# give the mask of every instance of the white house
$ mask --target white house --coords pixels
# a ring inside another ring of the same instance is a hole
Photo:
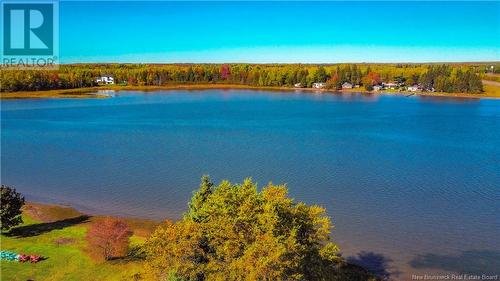
[[[295,83],[294,86],[296,88],[302,88],[302,86],[303,88],[302,83]]]
[[[353,88],[353,84],[352,84],[348,82],[344,82],[342,85],[342,89],[351,89]]]
[[[109,75],[103,75],[101,76],[96,78],[96,83],[101,84],[114,84],[114,80],[113,76]]]
[[[326,85],[326,83],[320,82],[318,83],[313,83],[312,86],[313,88],[320,89],[325,87]]]
[[[388,83],[384,83],[382,84],[384,88],[390,89],[394,89],[399,86],[397,83],[390,82]]]
[[[379,85],[375,85],[374,87],[373,85],[373,90],[376,91],[382,90],[383,88],[383,86]]]
[[[413,92],[418,91],[419,89],[419,87],[415,85],[413,86],[411,86],[407,87],[407,90]]]

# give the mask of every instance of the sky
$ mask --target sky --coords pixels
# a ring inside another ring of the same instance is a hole
[[[61,1],[59,5],[60,59],[62,63],[88,62],[199,63],[251,62],[258,63],[325,63],[348,62],[423,62],[500,61],[500,1],[481,2],[433,2],[429,1],[417,2],[402,1],[378,2],[184,2],[149,2],[115,1],[111,2]]]

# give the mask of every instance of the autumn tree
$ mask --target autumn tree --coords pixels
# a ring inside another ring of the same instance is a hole
[[[341,89],[341,84],[342,84],[337,73],[334,73],[331,77],[331,78],[326,81],[326,88],[329,89]]]
[[[286,186],[269,184],[260,191],[255,184],[248,178],[241,184],[235,184],[225,181],[216,186],[211,183],[208,177],[204,177],[199,190],[195,193],[189,205],[189,212],[179,221],[175,223],[167,222],[157,229],[146,243],[145,249],[147,254],[146,263],[149,271],[154,275],[153,279],[162,280],[169,278],[177,280],[334,280],[336,267],[340,259],[337,246],[330,241],[331,223],[323,208],[299,203],[288,197]]]
[[[21,215],[22,212],[21,209],[25,202],[24,197],[13,188],[9,187],[10,186],[1,185],[0,190],[1,190],[0,199],[0,219],[1,223],[0,228],[2,231],[7,230],[23,222]]]
[[[107,217],[103,219],[96,221],[91,225],[87,233],[86,237],[89,243],[90,251],[98,257],[107,260],[117,257],[121,257],[125,255],[128,249],[129,243],[129,239],[132,234],[132,232],[126,223],[123,220]]]
[[[223,64],[222,66],[221,64],[220,72],[222,80],[228,80],[230,77],[230,69],[228,65],[227,64]]]
[[[375,72],[369,72],[362,80],[364,86],[366,90],[370,91],[373,90],[373,86],[377,85],[381,83],[381,79],[379,74]]]

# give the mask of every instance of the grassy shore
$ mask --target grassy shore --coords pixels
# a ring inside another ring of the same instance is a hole
[[[273,87],[263,87],[235,84],[171,84],[173,85],[153,86],[126,86],[114,85],[84,88],[55,90],[41,91],[0,92],[0,99],[14,99],[37,98],[104,98],[109,96],[104,93],[99,93],[99,91],[109,90],[120,91],[147,91],[170,90],[193,90],[216,89],[238,89],[261,90],[284,91],[297,91],[331,93],[353,93],[388,94],[396,94],[403,95],[414,94],[422,96],[455,97],[453,98],[500,98],[500,86],[487,84],[484,85],[484,92],[480,94],[458,93],[422,92],[412,92],[392,90],[387,90],[376,92],[368,92],[361,88],[357,88],[339,91],[307,88]]]
[[[129,257],[122,259],[105,262],[97,262],[89,257],[87,243],[85,236],[87,229],[91,224],[99,221],[103,217],[97,216],[88,216],[71,208],[52,205],[45,205],[33,203],[27,203],[23,209],[23,216],[24,224],[15,228],[9,233],[2,233],[1,238],[1,249],[18,253],[35,254],[48,258],[36,264],[2,261],[1,270],[1,280],[132,280],[143,271],[143,261]],[[131,238],[131,247],[136,247],[145,241],[145,240],[159,223],[149,220],[123,218],[134,232]]]
[[[148,280],[152,278],[144,269],[145,260],[132,254],[126,257],[109,261],[97,261],[91,258],[86,237],[87,228],[95,223],[99,223],[103,216],[89,216],[69,207],[41,204],[29,202],[23,208],[23,224],[0,235],[1,250],[25,254],[34,254],[42,256],[47,259],[35,264],[1,260],[0,280],[18,281],[33,280],[110,280]],[[133,232],[130,242],[131,252],[141,246],[160,223],[152,220],[131,218],[120,218],[127,223]],[[358,265],[344,263],[338,270],[340,276],[344,276],[346,280],[381,280]]]
[[[108,96],[94,93],[97,91],[104,90],[99,87],[92,87],[90,88],[62,89],[57,90],[35,91],[4,92],[0,92],[0,99],[22,99],[45,98],[103,98]]]

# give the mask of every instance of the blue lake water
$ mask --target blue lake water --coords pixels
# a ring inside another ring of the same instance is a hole
[[[299,200],[326,207],[335,225],[333,237],[349,259],[402,280],[410,279],[410,273],[498,273],[500,256],[500,100],[457,99],[351,94],[346,95],[238,90],[208,90],[204,91],[120,92],[115,97],[106,99],[64,99],[8,100],[1,102],[1,183],[14,186],[31,200],[69,204],[87,212],[154,218],[177,218],[186,210],[187,202],[203,174],[209,174],[216,181],[223,179],[238,181],[250,176],[262,186],[268,182],[288,184],[291,196]]]

